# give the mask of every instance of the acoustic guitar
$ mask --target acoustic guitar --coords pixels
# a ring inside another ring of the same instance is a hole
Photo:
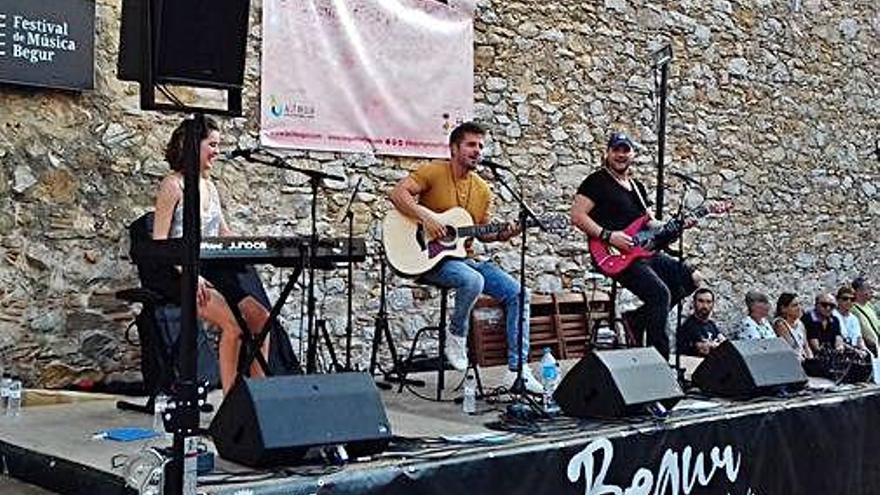
[[[384,219],[382,238],[388,262],[395,271],[404,276],[416,277],[429,271],[442,261],[449,258],[465,258],[467,254],[465,245],[466,239],[499,233],[508,227],[509,223],[494,223],[475,225],[471,216],[466,210],[460,207],[455,207],[435,215],[440,223],[446,226],[446,235],[440,239],[429,240],[426,231],[421,223],[404,215],[395,209],[390,210]],[[541,224],[549,230],[559,230],[568,228],[569,222],[567,217],[559,215],[540,217]],[[528,219],[526,223],[527,228],[536,225],[533,219]]]

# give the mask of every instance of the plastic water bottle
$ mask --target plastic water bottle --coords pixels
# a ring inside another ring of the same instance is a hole
[[[22,396],[22,382],[16,378],[12,378],[9,385],[6,409],[6,415],[12,417],[18,416],[21,410]]]
[[[154,412],[153,425],[152,429],[157,432],[164,434],[165,432],[163,417],[168,405],[168,396],[160,393],[155,396],[154,401]]]
[[[464,384],[464,395],[462,403],[462,409],[465,414],[476,414],[476,381],[473,374],[469,373],[466,376]]]
[[[559,375],[558,364],[549,347],[543,350],[543,356],[541,360],[541,375],[543,390],[543,404],[544,412],[550,415],[557,415],[559,412],[559,408],[553,397],[558,381]]]
[[[9,389],[12,381],[10,376],[4,373],[0,379],[0,415],[5,415],[6,413],[7,406],[9,394]]]

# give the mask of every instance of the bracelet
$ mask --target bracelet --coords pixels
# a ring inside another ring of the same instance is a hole
[[[610,242],[611,237],[613,233],[613,231],[606,229],[603,228],[601,232],[600,233],[600,239],[606,242]]]

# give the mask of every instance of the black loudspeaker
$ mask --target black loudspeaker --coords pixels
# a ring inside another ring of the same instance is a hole
[[[351,456],[362,456],[380,452],[386,448],[392,436],[391,428],[377,389],[371,377],[365,373],[338,373],[340,374],[282,376],[257,379],[240,378],[225,397],[210,426],[210,432],[220,457],[248,466],[258,467],[294,464],[301,460],[311,447],[344,445]]]
[[[555,399],[565,415],[577,417],[617,417],[645,413],[647,407],[659,402],[668,410],[674,406],[684,395],[670,366],[654,347],[601,351],[593,351],[578,362],[570,372],[565,376],[554,394]]]
[[[243,85],[244,65],[250,5],[250,0],[123,0],[118,67],[118,79],[143,82],[145,78],[144,67],[147,45],[144,18],[149,9],[152,28],[154,75],[154,82],[221,88],[239,88]]]
[[[808,379],[793,349],[781,338],[754,340],[727,340],[711,352],[695,370],[691,379],[704,393],[722,396],[735,397],[751,397],[773,393],[780,389],[785,388],[792,390],[804,387]]]

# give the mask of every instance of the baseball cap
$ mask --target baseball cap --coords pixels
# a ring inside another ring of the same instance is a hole
[[[867,279],[864,275],[858,275],[851,283],[852,288],[856,290],[861,290],[870,285],[869,281]]]
[[[624,145],[630,148],[630,149],[634,149],[634,145],[630,137],[626,133],[620,132],[614,132],[610,137],[608,141],[607,148],[612,148],[617,146]]]

